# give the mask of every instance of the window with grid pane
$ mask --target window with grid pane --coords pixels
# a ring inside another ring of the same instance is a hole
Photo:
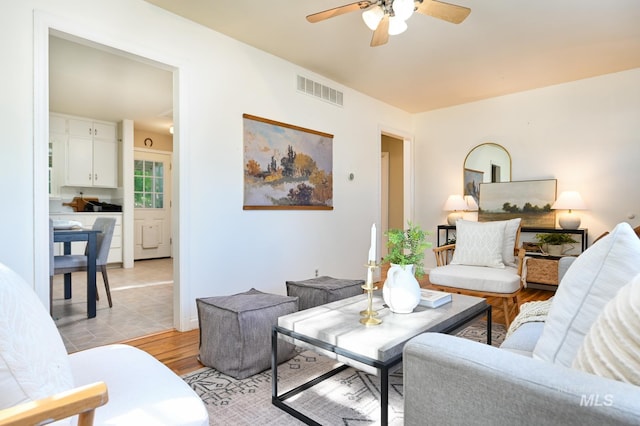
[[[134,160],[134,208],[163,208],[164,192],[164,167],[162,162],[158,162],[145,160]]]

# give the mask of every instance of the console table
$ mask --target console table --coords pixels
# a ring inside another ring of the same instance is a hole
[[[545,228],[537,227],[521,227],[521,233],[564,233],[574,235],[580,237],[581,248],[581,252],[585,251],[588,246],[588,228],[572,229]],[[445,237],[442,245],[446,244],[449,239],[449,235],[450,231],[455,231],[456,227],[455,225],[437,225],[437,245],[441,246],[441,234],[444,233]]]

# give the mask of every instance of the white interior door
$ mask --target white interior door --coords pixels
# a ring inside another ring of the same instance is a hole
[[[136,150],[134,154],[134,260],[167,257],[172,257],[171,235],[171,153],[165,153]]]

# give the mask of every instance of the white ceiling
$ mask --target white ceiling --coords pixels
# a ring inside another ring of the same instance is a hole
[[[456,25],[416,13],[407,21],[409,28],[404,34],[390,37],[388,45],[370,48],[371,31],[364,24],[358,11],[313,24],[306,22],[306,15],[345,4],[350,0],[145,0],[151,3],[303,67],[353,89],[412,113],[421,112],[497,96],[640,67],[640,0],[549,0],[523,1],[493,0],[459,0],[450,2],[471,8],[472,12],[463,23]],[[82,46],[60,46],[54,40],[51,52],[51,110],[96,117],[90,108],[111,108],[109,113],[134,119],[138,128],[168,129],[171,119],[171,72],[130,58],[125,59],[94,49],[71,58],[75,49]]]
[[[146,0],[170,11],[325,76],[342,84],[412,113],[424,111],[618,71],[640,67],[640,0],[519,0],[447,0],[453,3],[471,8],[471,15],[462,23],[457,25],[415,13],[407,22],[409,27],[405,33],[391,37],[388,44],[373,48],[369,47],[371,32],[365,25],[358,11],[313,24],[307,22],[304,16],[353,2],[349,0]]]
[[[149,130],[159,133],[167,132],[173,121],[172,71],[165,66],[129,54],[74,38],[59,33],[50,37],[49,62],[49,105],[50,111],[109,121],[118,122],[124,119],[133,119],[135,128]]]

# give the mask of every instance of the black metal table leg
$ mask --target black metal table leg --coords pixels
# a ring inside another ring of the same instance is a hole
[[[388,426],[388,402],[389,382],[389,369],[387,368],[380,369],[381,383],[381,426]]]
[[[488,306],[487,315],[487,344],[490,345],[492,344],[492,309],[491,305]]]

